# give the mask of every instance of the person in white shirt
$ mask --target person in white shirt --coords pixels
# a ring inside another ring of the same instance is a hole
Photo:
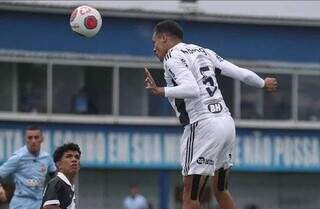
[[[139,189],[137,185],[132,185],[131,187],[130,185],[129,192],[130,194],[126,197],[125,198],[123,202],[123,209],[148,209],[148,202],[144,196],[143,196],[139,193]]]
[[[200,209],[200,199],[206,183],[209,177],[211,181],[211,187],[219,205],[219,209],[234,209],[235,205],[231,195],[228,190],[228,181],[229,171],[233,161],[233,151],[235,144],[235,125],[228,108],[225,103],[217,82],[216,76],[220,74],[239,80],[249,85],[259,88],[263,88],[269,91],[274,91],[277,87],[277,79],[268,77],[263,80],[255,73],[247,69],[239,67],[225,60],[219,56],[212,50],[192,44],[183,43],[183,32],[181,27],[174,21],[166,20],[159,23],[155,26],[153,36],[154,52],[164,66],[164,75],[167,85],[164,87],[157,86],[150,72],[145,67],[146,79],[146,88],[156,95],[160,96],[167,97],[181,123],[184,127],[184,131],[181,142],[181,162],[184,188],[183,191],[183,209]]]

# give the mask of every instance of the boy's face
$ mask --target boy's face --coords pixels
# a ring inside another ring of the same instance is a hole
[[[66,175],[75,175],[79,172],[80,166],[80,155],[78,151],[74,151],[70,150],[64,153],[61,159],[57,162],[57,166],[60,172],[61,172]]]

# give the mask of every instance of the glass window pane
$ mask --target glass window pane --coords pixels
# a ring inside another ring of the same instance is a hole
[[[241,86],[241,118],[246,119],[259,119],[282,120],[287,120],[292,118],[292,104],[291,100],[292,96],[292,76],[290,75],[279,74],[275,75],[266,74],[262,74],[261,77],[266,77],[268,76],[277,78],[279,85],[277,92],[267,92],[262,89],[258,89],[247,85],[242,83]]]
[[[12,93],[13,83],[13,74],[14,76],[13,68],[14,64],[10,63],[0,63],[0,107],[0,111],[12,111],[12,105],[13,97]]]
[[[241,83],[241,118],[246,119],[262,119],[263,117],[263,100],[264,102],[263,94],[263,90],[255,88],[256,87],[251,87]]]
[[[276,77],[278,81],[279,85],[279,87],[277,91],[271,93],[269,92],[264,91],[264,118],[267,119],[283,119],[285,120],[292,119],[292,76],[290,75],[264,75],[261,77],[268,77],[266,76]]]
[[[120,109],[119,111],[120,115],[148,115],[148,93],[145,88],[144,77],[144,70],[142,69],[124,68],[120,68]]]
[[[320,75],[302,75],[298,77],[298,87],[299,85],[298,92],[298,120],[319,121],[320,119],[320,102],[319,91]]]
[[[47,92],[47,83],[46,74],[47,66],[43,64],[33,64],[19,63],[17,64],[18,82],[18,111],[25,112],[46,112]]]
[[[81,66],[57,65],[53,65],[53,113],[58,113],[90,114],[111,114],[112,108],[112,68],[101,67]]]
[[[174,111],[169,102],[167,99],[167,98],[156,96],[149,92],[148,93],[148,115],[151,116],[175,116],[175,115]],[[164,77],[164,70],[160,69],[149,69],[152,75],[158,86],[166,86],[166,83]]]

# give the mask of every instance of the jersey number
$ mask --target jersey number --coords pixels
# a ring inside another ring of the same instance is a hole
[[[206,85],[209,83],[210,87],[207,87],[206,89],[209,95],[212,97],[217,89],[217,85],[216,87],[214,84],[213,78],[205,75],[204,72],[209,71],[210,71],[209,67],[207,66],[203,67],[200,67],[200,71],[203,76],[203,84]]]

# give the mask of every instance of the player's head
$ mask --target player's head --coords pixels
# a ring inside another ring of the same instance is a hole
[[[80,159],[81,153],[80,149],[78,145],[73,143],[67,143],[57,148],[54,153],[53,156],[54,161],[59,171],[66,175],[67,176],[73,176],[77,174],[80,168]]]
[[[156,55],[159,59],[162,62],[168,50],[178,43],[182,41],[183,39],[183,31],[180,25],[176,22],[172,20],[166,20],[159,22],[154,28],[154,30],[152,40],[154,45],[154,49],[153,50]]]
[[[133,184],[131,185],[130,185],[129,189],[130,195],[134,197],[135,196],[138,194],[139,194],[139,187],[137,185]]]
[[[42,132],[40,128],[36,126],[31,126],[27,128],[25,132],[25,137],[27,149],[29,150],[29,152],[35,155],[36,155],[40,152],[41,146],[42,141],[43,143],[43,137]]]

